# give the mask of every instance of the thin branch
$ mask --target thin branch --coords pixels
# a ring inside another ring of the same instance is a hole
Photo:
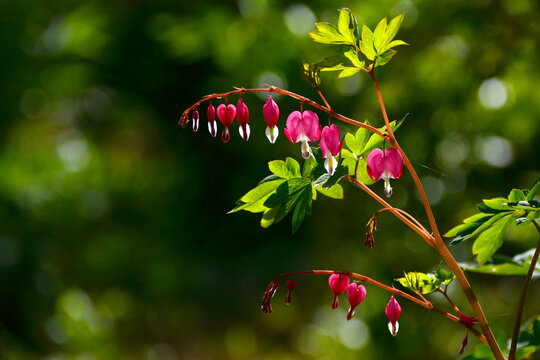
[[[386,211],[390,211],[394,210],[399,212],[403,215],[405,216],[414,223],[421,229],[427,233],[429,233],[427,231],[419,221],[407,212],[399,208],[391,207],[387,207],[379,210],[375,213],[375,216],[382,212]]]
[[[461,311],[459,309],[448,296],[446,291],[444,291],[440,288],[437,290],[442,293],[446,299],[450,304],[456,312],[457,314],[461,314]]]
[[[470,328],[454,315],[446,312],[445,311],[434,307],[432,303],[427,300],[423,301],[407,293],[390,286],[381,283],[367,276],[356,273],[345,271],[321,270],[311,270],[307,271],[302,271],[283,274],[276,278],[268,285],[267,290],[275,289],[280,280],[283,278],[307,274],[327,275],[338,274],[346,275],[350,277],[354,278],[373,285],[392,293],[393,295],[397,295],[415,303],[429,310],[440,314],[454,322],[466,327],[469,330],[484,343],[487,344],[486,338],[474,328]]]
[[[540,239],[530,264],[528,272],[524,282],[520,300],[517,312],[514,328],[508,360],[515,360],[517,344],[523,311],[524,309],[525,302],[530,285],[533,273],[534,273],[540,252]],[[540,234],[540,226],[533,219],[532,222],[535,226]]]
[[[427,198],[425,191],[417,174],[412,164],[398,143],[393,133],[380,90],[376,81],[373,69],[369,73],[372,79],[386,126],[388,136],[387,140],[392,146],[401,153],[404,162],[418,190],[428,218],[433,233],[434,243],[430,244],[434,246],[454,273],[468,300],[487,340],[488,344],[496,359],[497,360],[506,360],[493,334],[483,310],[470,285],[467,278],[453,256],[449,251],[444,242],[438,229],[433,212]]]
[[[235,94],[267,92],[270,93],[278,93],[293,98],[320,110],[328,114],[336,119],[355,126],[364,128],[384,138],[388,136],[378,129],[374,127],[347,117],[336,112],[328,107],[326,107],[310,99],[292,92],[273,86],[269,86],[268,88],[258,88],[248,89],[242,88],[223,93],[209,95],[195,103],[183,112],[178,123],[184,126],[187,122],[190,111],[202,103],[213,99],[227,97]]]
[[[408,226],[416,232],[423,238],[431,245],[434,246],[433,237],[429,234],[425,228],[419,227],[405,216],[401,214],[400,209],[398,209],[393,207],[383,199],[370,189],[370,188],[360,181],[350,176],[346,176],[344,179],[359,187],[363,190],[370,196],[391,212],[398,218]]]

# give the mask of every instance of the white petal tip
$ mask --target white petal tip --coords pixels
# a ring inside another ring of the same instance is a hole
[[[267,127],[265,132],[267,137],[270,142],[270,143],[274,144],[279,134],[279,130],[277,126],[273,127],[274,128]]]
[[[245,129],[244,131],[244,126],[241,125],[239,129],[239,133],[242,138],[246,141],[248,141],[250,134],[250,128],[249,124],[245,124]]]
[[[325,168],[330,175],[333,175],[337,166],[337,162],[333,156],[330,156],[325,160],[324,165]]]
[[[302,157],[305,159],[307,159],[310,157],[311,153],[311,149],[307,141],[302,141],[301,146],[302,153]]]
[[[395,327],[391,324],[393,323],[391,322],[388,323],[388,328],[392,336],[396,336],[398,332],[399,328],[399,324],[396,320]]]
[[[208,127],[209,133],[210,133],[212,137],[216,137],[217,133],[217,125],[215,121],[213,123],[209,122],[208,123]]]

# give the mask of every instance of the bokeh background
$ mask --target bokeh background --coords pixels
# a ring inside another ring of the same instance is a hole
[[[371,199],[345,183],[345,200],[317,199],[312,215],[293,237],[289,218],[265,231],[259,227],[259,216],[249,213],[225,214],[239,197],[269,173],[265,162],[290,156],[300,160],[300,148],[281,136],[274,146],[264,136],[263,99],[255,95],[243,97],[251,112],[252,136],[246,145],[233,127],[228,145],[208,135],[204,109],[198,134],[177,125],[181,111],[206,94],[268,83],[317,99],[300,70],[301,61],[316,62],[340,49],[313,43],[306,34],[316,21],[337,21],[338,7],[351,7],[360,22],[374,27],[380,18],[405,12],[405,21],[398,37],[411,44],[377,73],[391,119],[410,114],[397,136],[422,178],[443,232],[457,224],[483,198],[505,195],[514,187],[528,189],[539,174],[540,126],[540,15],[538,2],[531,0],[403,0],[298,2],[270,0],[206,1],[139,0],[129,1],[59,1],[0,0],[0,357],[4,359],[240,359],[456,359],[465,330],[404,300],[399,335],[393,339],[388,332],[384,308],[390,295],[372,287],[352,322],[345,321],[346,299],[338,311],[330,310],[331,295],[325,277],[301,277],[289,308],[283,304],[284,290],[277,292],[271,317],[260,312],[260,299],[268,283],[279,273],[316,268],[358,271],[389,284],[405,270],[432,271],[440,262],[435,251],[388,214],[380,216],[375,249],[364,248],[365,223],[378,207]],[[345,115],[383,125],[374,91],[365,74],[340,80],[328,73],[323,75],[323,89],[334,108]],[[522,279],[471,275],[471,281],[497,334],[510,331]],[[409,175],[394,183],[393,204],[404,207],[427,224]],[[533,247],[538,237],[533,228],[512,228],[502,251],[510,256]],[[533,284],[525,317],[538,313],[539,284]],[[289,112],[299,108],[294,101],[276,97],[281,109],[280,127]],[[471,260],[470,244],[451,249],[459,260]],[[470,312],[455,283],[450,290],[457,303]],[[479,342],[470,338],[468,352]],[[372,187],[382,194],[382,183]],[[432,301],[445,307],[439,296]]]

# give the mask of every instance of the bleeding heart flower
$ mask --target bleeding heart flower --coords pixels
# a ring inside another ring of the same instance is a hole
[[[385,310],[385,315],[389,318],[390,322],[389,321],[388,326],[390,333],[394,336],[396,336],[399,329],[399,325],[398,320],[400,316],[401,312],[401,308],[397,301],[395,299],[393,295],[392,296]]]
[[[208,129],[212,137],[215,137],[217,134],[217,124],[215,120],[216,111],[213,105],[212,106],[211,102],[207,110],[208,125]]]
[[[248,141],[250,134],[250,128],[248,123],[249,117],[249,112],[247,107],[244,103],[242,99],[240,98],[237,105],[236,110],[236,114],[240,124],[239,132],[242,138],[246,141]]]
[[[368,156],[367,163],[367,170],[368,174],[372,180],[376,181],[382,178],[384,181],[384,191],[386,196],[390,197],[392,193],[392,188],[390,185],[390,179],[399,179],[402,175],[404,169],[404,165],[401,154],[399,151],[393,148],[389,148],[384,152],[380,149],[373,149]]]
[[[350,283],[347,288],[347,295],[350,306],[347,316],[347,320],[351,320],[354,314],[356,307],[365,299],[366,295],[366,290],[364,286],[356,283]]]
[[[197,109],[193,112],[192,118],[193,126],[193,131],[196,132],[198,131],[199,125],[199,113]]]
[[[226,143],[230,140],[230,136],[229,127],[232,123],[236,115],[236,107],[231,104],[227,105],[223,104],[220,104],[217,109],[217,114],[219,119],[224,126],[224,129],[221,136],[222,141]]]
[[[338,126],[334,124],[329,127],[325,126],[322,130],[320,144],[322,152],[323,158],[326,159],[324,164],[325,168],[330,175],[333,175],[338,163],[334,156],[339,156],[341,149],[342,145],[342,141],[340,141],[340,134]]]
[[[350,281],[349,277],[347,275],[339,274],[332,274],[329,278],[329,285],[331,289],[334,294],[334,297],[331,305],[332,309],[337,309],[339,305],[338,296],[339,295],[346,291]]]
[[[295,111],[288,116],[284,132],[287,138],[293,143],[302,142],[302,155],[305,160],[311,155],[311,150],[307,141],[316,141],[320,138],[321,130],[318,117],[314,112],[307,110],[302,113]]]
[[[279,133],[278,127],[276,126],[279,116],[279,108],[272,98],[270,93],[269,97],[263,108],[263,114],[268,126],[266,129],[266,135],[271,143],[275,143]]]

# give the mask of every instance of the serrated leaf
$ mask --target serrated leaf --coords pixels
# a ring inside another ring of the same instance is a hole
[[[483,264],[499,249],[503,242],[506,231],[513,218],[509,215],[505,216],[498,220],[490,227],[479,235],[473,246],[473,254],[478,255],[477,259],[480,264]]]
[[[386,45],[387,35],[386,31],[387,29],[387,20],[385,16],[379,23],[378,23],[374,31],[374,46],[377,53],[378,54],[380,54],[382,49]]]
[[[356,44],[355,25],[355,21],[354,16],[351,11],[347,8],[343,8],[339,10],[338,28],[343,37],[347,40],[352,44]]]
[[[360,72],[361,70],[361,69],[354,67],[356,68],[346,68],[343,70],[341,72],[338,77],[339,78],[343,78],[352,76]]]
[[[312,187],[306,187],[301,193],[298,198],[293,214],[292,219],[292,233],[296,232],[302,223],[306,215],[307,214],[311,214],[312,196]]]
[[[390,21],[387,27],[386,32],[386,36],[388,41],[392,41],[397,34],[400,27],[403,21],[404,16],[403,12]]]
[[[334,25],[326,22],[325,22],[315,24],[317,30],[313,30],[308,33],[313,40],[313,41],[325,44],[348,44],[351,42],[345,38]]]
[[[398,51],[391,49],[389,49],[377,57],[375,64],[375,67],[382,66],[386,65],[390,60],[397,52]]]
[[[339,184],[335,184],[335,185],[327,189],[321,186],[314,188],[316,191],[328,197],[335,199],[343,199],[344,195],[343,194],[343,189],[341,185]]]
[[[360,42],[360,48],[363,54],[370,60],[374,60],[376,55],[373,42],[374,42],[374,36],[372,31],[364,24],[362,28],[362,39]]]

